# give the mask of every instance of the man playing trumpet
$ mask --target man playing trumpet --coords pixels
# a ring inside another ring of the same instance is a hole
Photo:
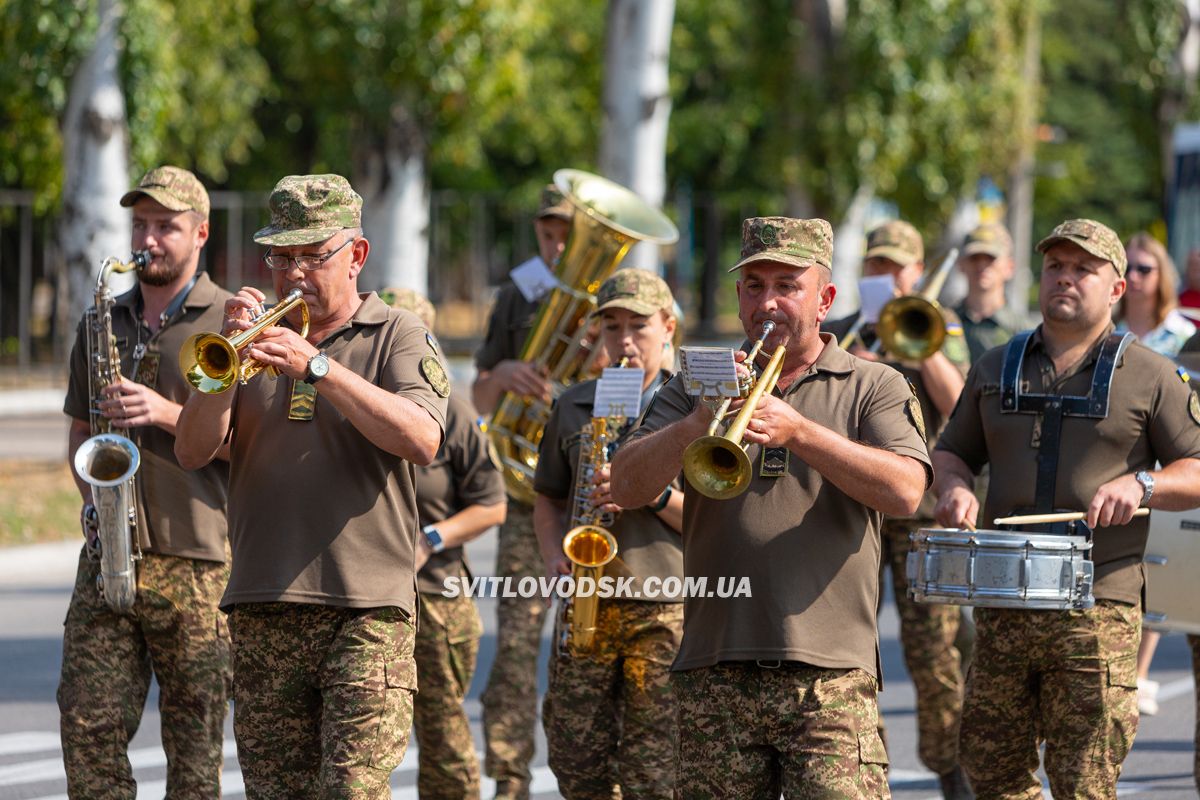
[[[549,575],[565,575],[573,571],[562,547],[577,493],[586,493],[592,507],[616,516],[608,529],[614,537],[633,592],[643,599],[617,598],[600,600],[595,637],[589,648],[562,648],[552,657],[549,687],[542,710],[551,766],[567,799],[612,797],[614,778],[624,797],[670,800],[674,794],[676,771],[676,710],[669,669],[677,653],[683,625],[682,597],[645,593],[645,579],[683,578],[683,560],[679,535],[684,495],[670,485],[643,507],[622,508],[611,501],[608,464],[596,466],[590,485],[575,485],[581,459],[589,458],[580,432],[593,418],[606,416],[592,405],[598,382],[591,379],[568,388],[557,401],[541,442],[535,484],[534,524]],[[664,358],[676,327],[672,296],[664,280],[644,270],[622,269],[603,282],[597,294],[601,339],[612,363],[628,358],[628,367],[641,373],[643,407],[671,375]],[[617,419],[612,441],[623,431],[636,409]],[[559,629],[556,639],[571,632]]]
[[[403,758],[413,714],[417,517],[412,464],[430,464],[443,440],[449,385],[435,340],[415,314],[387,307],[375,293],[358,294],[357,281],[370,249],[361,231],[361,199],[340,175],[307,175],[282,178],[270,196],[271,225],[255,234],[255,241],[271,248],[264,257],[280,298],[299,288],[311,317],[307,337],[284,325],[268,328],[241,353],[280,372],[277,379],[262,375],[221,394],[193,393],[181,413],[175,451],[182,465],[196,469],[210,462],[227,438],[230,442],[230,537],[233,550],[232,571],[221,606],[230,612],[235,661],[235,735],[248,798],[389,797],[388,776]],[[251,316],[265,297],[256,289],[244,288],[225,304],[224,336],[252,327]]]
[[[1039,744],[1045,742],[1045,769],[1054,797],[1116,797],[1116,783],[1138,725],[1136,677],[1148,520],[1133,514],[1140,507],[1184,510],[1200,504],[1200,403],[1189,389],[1187,374],[1163,357],[1113,331],[1111,311],[1125,291],[1126,253],[1114,231],[1093,220],[1069,220],[1056,227],[1036,248],[1044,254],[1039,297],[1043,324],[986,353],[975,367],[934,454],[938,522],[954,528],[976,522],[979,510],[973,480],[986,463],[991,467],[984,519],[1024,512],[1082,511],[1093,537],[1095,607],[1067,612],[977,607],[975,652],[967,681],[960,744],[961,762],[981,798],[1040,797]],[[1045,533],[1069,533],[1062,525],[1038,524],[1025,529]]]
[[[727,500],[711,500],[686,485],[683,532],[685,572],[689,578],[748,577],[752,596],[685,598],[685,633],[674,665],[680,729],[679,793],[682,798],[828,795],[887,797],[886,756],[877,728],[877,615],[880,517],[912,515],[932,477],[914,396],[895,370],[848,355],[831,335],[818,332],[837,291],[831,283],[832,229],[826,221],[770,217],[745,220],[737,288],[740,318],[747,336],[754,339],[768,321],[776,325],[762,349],[764,356],[782,345],[784,356],[777,386],[756,405],[743,434],[753,471],[747,491]],[[688,394],[678,375],[662,388],[613,464],[613,501],[624,508],[652,504],[682,467],[685,448],[709,429],[709,405]]]
[[[938,775],[945,800],[964,800],[972,796],[958,764],[957,745],[963,687],[961,656],[954,643],[959,633],[961,611],[955,606],[917,604],[908,598],[905,564],[910,547],[909,532],[931,525],[935,499],[931,491],[923,499],[915,515],[885,518],[882,532],[883,566],[891,566],[894,595],[900,619],[900,638],[907,667],[916,691],[919,760]],[[927,445],[932,449],[960,394],[969,365],[968,348],[959,319],[947,309],[942,309],[946,331],[941,347],[920,361],[903,360],[895,354],[870,350],[877,340],[876,325],[864,325],[860,335],[848,344],[851,353],[861,358],[880,361],[896,369],[909,381],[920,404]],[[923,241],[918,231],[908,222],[894,220],[876,227],[868,236],[862,271],[866,278],[891,276],[898,297],[913,295],[925,271]],[[858,320],[862,311],[822,326],[841,340]],[[931,284],[941,285],[943,276],[933,275]]]

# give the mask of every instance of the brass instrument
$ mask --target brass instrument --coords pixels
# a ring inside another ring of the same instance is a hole
[[[876,341],[870,352],[886,352],[899,359],[921,361],[928,358],[941,349],[947,329],[945,316],[937,300],[951,269],[957,261],[959,250],[953,247],[935,272],[925,279],[916,293],[896,298],[883,305],[876,327]],[[840,343],[843,349],[848,349],[858,336],[865,321],[862,314]]]
[[[597,347],[588,348],[586,320],[595,304],[594,295],[600,284],[608,277],[638,240],[667,245],[678,239],[677,229],[669,219],[629,190],[610,181],[579,170],[563,169],[554,174],[555,183],[575,209],[571,231],[556,268],[557,286],[544,300],[519,358],[540,368],[550,382],[554,394],[580,379]],[[550,411],[550,403],[540,398],[527,398],[506,392],[487,426],[510,497],[531,506],[534,497],[533,482],[539,446]]]
[[[685,451],[683,457],[683,470],[690,484],[704,496],[719,500],[730,499],[747,490],[753,476],[753,468],[742,439],[747,425],[763,394],[773,390],[781,373],[785,350],[784,345],[778,345],[766,366],[752,383],[744,383],[741,390],[746,401],[723,435],[716,433],[727,414],[732,398],[724,398],[714,411],[714,417],[706,435],[692,442]],[[748,366],[752,365],[770,334],[776,328],[775,323],[767,321],[744,363]]]
[[[309,328],[309,312],[300,289],[293,289],[286,297],[269,310],[265,310],[253,319],[251,327],[228,338],[218,333],[199,333],[188,338],[181,347],[179,361],[185,379],[198,391],[208,394],[217,394],[228,390],[236,381],[244,384],[264,369],[265,365],[254,359],[243,359],[238,352],[259,337],[264,330],[275,325],[296,307],[302,314],[301,337],[306,336]],[[277,371],[270,367],[269,374],[274,376]]]
[[[86,507],[81,520],[90,558],[101,561],[97,589],[108,606],[116,613],[128,613],[133,607],[137,589],[135,561],[142,557],[137,538],[137,510],[134,477],[140,465],[140,451],[132,439],[112,431],[111,420],[98,409],[106,387],[121,380],[120,359],[112,329],[111,311],[115,301],[108,281],[111,275],[142,269],[152,260],[149,251],[138,251],[127,263],[115,258],[107,258],[100,269],[94,294],[94,305],[84,314],[91,407],[89,417],[91,437],[81,444],[73,457],[76,474],[91,487],[92,503]]]
[[[572,573],[577,593],[563,604],[560,649],[577,656],[591,651],[594,642],[600,599],[595,590],[606,566],[616,557],[618,550],[617,540],[607,529],[613,522],[613,514],[599,512],[590,499],[594,475],[599,468],[607,463],[610,438],[609,421],[603,417],[594,417],[582,428],[579,460],[576,471],[571,529],[563,539],[563,552],[572,563]],[[579,594],[579,583],[584,576],[596,582],[590,594]]]

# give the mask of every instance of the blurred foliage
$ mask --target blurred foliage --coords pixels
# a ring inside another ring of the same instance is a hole
[[[226,180],[230,165],[248,160],[262,139],[250,113],[271,83],[250,17],[250,0],[213,0],[199,4],[170,0],[126,0],[119,35],[121,54],[120,67],[128,115],[132,180],[152,165],[168,162],[190,167],[217,182]],[[97,25],[95,4],[86,0],[0,0],[0,185],[36,188],[41,211],[56,205],[62,185],[62,141],[59,126],[74,72],[92,45]]]
[[[847,0],[845,20],[830,33],[809,27],[803,15],[823,0],[677,0],[670,60],[673,105],[667,156],[668,184],[722,194],[731,209],[816,213],[838,221],[857,186],[866,182],[933,237],[959,198],[972,193],[980,175],[1004,185],[1021,142],[1018,120],[1039,104],[1043,120],[1064,136],[1038,146],[1037,231],[1066,216],[1096,215],[1125,231],[1159,218],[1162,190],[1159,111],[1174,86],[1171,65],[1183,22],[1177,0],[1088,0],[1044,5],[1041,87],[1021,82],[1026,0]],[[133,174],[164,160],[196,168],[214,188],[263,189],[288,172],[329,170],[362,176],[399,137],[426,153],[433,187],[498,193],[503,216],[532,206],[540,187],[559,166],[594,168],[600,124],[605,3],[548,4],[522,0],[222,0],[186,5],[178,0],[125,0],[121,68],[129,114]],[[0,0],[0,185],[37,187],[43,210],[57,199],[62,177],[58,124],[72,73],[95,33],[94,7],[88,0]]]

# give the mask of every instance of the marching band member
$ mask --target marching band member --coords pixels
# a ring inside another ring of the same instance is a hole
[[[474,407],[454,393],[448,399],[445,439],[433,463],[415,468],[418,521],[422,531],[417,553],[419,606],[415,651],[419,691],[414,699],[414,728],[419,749],[417,788],[422,800],[457,800],[480,797],[479,764],[463,702],[474,675],[482,624],[474,599],[461,590],[447,595],[447,581],[470,577],[463,546],[505,520],[506,496],[503,481],[489,457],[487,439],[475,421]],[[392,306],[414,312],[432,332],[437,313],[430,301],[411,289],[382,290],[381,295]]]
[[[755,338],[768,320],[777,326],[766,338],[764,353],[783,348],[779,384],[755,406],[744,435],[753,469],[748,490],[728,500],[712,500],[686,484],[683,529],[685,575],[715,583],[719,576],[747,577],[751,596],[685,598],[684,638],[673,666],[680,738],[677,791],[682,798],[830,795],[887,798],[886,756],[877,728],[878,647],[876,613],[879,585],[881,515],[912,515],[931,479],[918,402],[901,376],[892,369],[846,354],[831,335],[818,332],[837,291],[831,281],[832,231],[827,221],[766,217],[744,221],[738,284],[739,316],[748,337]],[[665,384],[615,458],[612,471],[613,503],[626,508],[652,504],[681,470],[685,448],[708,430],[713,412],[675,377]]]
[[[684,495],[671,485],[643,507],[622,508],[612,502],[605,453],[590,463],[596,419],[606,416],[592,405],[598,381],[588,380],[568,388],[557,401],[542,438],[535,481],[534,525],[547,571],[552,577],[572,573],[563,548],[575,501],[616,516],[608,529],[617,541],[618,557],[632,579],[631,591],[643,599],[600,599],[594,640],[586,647],[571,640],[572,628],[561,620],[556,638],[567,640],[552,659],[549,688],[542,708],[551,768],[558,779],[560,792],[567,798],[612,798],[614,780],[623,798],[673,798],[675,784],[677,731],[669,668],[678,650],[683,624],[682,596],[661,596],[645,579],[683,578],[683,561],[679,533]],[[665,360],[676,325],[671,292],[661,277],[639,269],[621,269],[602,284],[597,293],[601,338],[611,362],[628,359],[629,368],[642,372],[642,407],[671,375]],[[612,419],[614,440],[627,421]]]
[[[1046,611],[977,607],[975,652],[967,681],[959,756],[977,793],[987,798],[1026,798],[1042,794],[1037,774],[1040,741],[1045,741],[1045,768],[1054,797],[1115,797],[1118,776],[1138,725],[1135,666],[1140,630],[1147,519],[1132,516],[1140,506],[1180,511],[1200,504],[1200,404],[1171,362],[1112,330],[1111,312],[1126,290],[1126,253],[1114,231],[1093,220],[1068,220],[1037,245],[1044,256],[1039,299],[1044,323],[986,354],[970,373],[964,393],[935,450],[937,520],[952,528],[976,521],[980,508],[973,490],[974,476],[988,463],[991,473],[984,518],[1023,512],[1087,511],[1086,527],[1094,531],[1095,606],[1086,610]],[[1029,526],[1043,532],[1066,533],[1065,524]]]
[[[883,566],[891,565],[893,592],[900,620],[900,639],[907,669],[915,686],[919,758],[926,767],[938,774],[945,800],[968,800],[973,796],[958,763],[957,743],[963,691],[961,656],[956,644],[962,614],[957,606],[920,604],[909,599],[906,571],[910,532],[931,525],[935,497],[928,491],[914,516],[885,518],[882,531]],[[898,370],[910,383],[920,403],[927,446],[932,448],[962,389],[969,364],[969,352],[960,321],[954,313],[945,309],[946,334],[940,349],[921,361],[904,361],[892,354],[875,354],[868,349],[876,342],[875,325],[866,325],[850,352],[857,357],[880,361]],[[869,232],[862,273],[868,277],[892,275],[897,296],[913,295],[925,270],[923,241],[917,230],[907,222],[893,219]],[[840,340],[857,321],[861,311],[842,319],[822,326]]]
[[[266,328],[242,355],[279,371],[278,379],[260,376],[220,394],[193,393],[180,416],[175,450],[182,465],[196,469],[210,462],[227,438],[230,443],[230,533],[233,555],[230,579],[221,607],[229,611],[234,649],[235,735],[248,798],[390,797],[389,777],[404,755],[411,726],[416,673],[413,656],[418,528],[412,465],[430,464],[442,443],[449,385],[436,341],[413,314],[388,307],[373,293],[359,294],[357,283],[370,249],[361,231],[361,199],[341,175],[308,175],[283,177],[270,196],[271,225],[255,234],[255,241],[270,247],[264,258],[280,298],[299,288],[311,319],[306,337],[284,324]],[[225,304],[224,336],[251,327],[251,314],[265,298],[257,289],[244,288]],[[299,308],[287,320],[297,326]]]
[[[193,473],[181,468],[173,453],[177,419],[190,391],[176,364],[181,345],[191,334],[219,327],[228,293],[216,286],[198,264],[209,233],[209,196],[193,173],[170,165],[149,170],[120,203],[133,209],[132,248],[148,251],[152,259],[139,272],[136,288],[116,298],[111,309],[111,330],[124,378],[105,388],[104,398],[89,398],[89,362],[83,326],[71,355],[70,380],[64,410],[70,418],[69,458],[90,435],[89,415],[100,413],[114,430],[137,439],[141,465],[134,477],[138,537],[143,557],[136,562],[136,598],[129,614],[115,613],[97,593],[98,561],[89,556],[97,542],[88,542],[80,556],[75,586],[65,621],[61,681],[57,692],[68,794],[73,797],[133,797],[137,790],[128,758],[128,743],[137,731],[153,674],[160,688],[161,735],[167,761],[167,797],[219,798],[223,733],[230,667],[228,630],[217,606],[229,574],[226,518],[228,465],[220,459]],[[91,488],[76,477],[85,506],[92,503]]]

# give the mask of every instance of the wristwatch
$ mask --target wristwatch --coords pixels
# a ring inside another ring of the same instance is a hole
[[[304,380],[305,383],[314,384],[328,374],[330,367],[329,359],[324,350],[321,350],[318,354],[314,356],[308,361],[307,368],[307,374]]]
[[[422,530],[425,540],[433,554],[440,553],[445,550],[445,543],[440,533],[433,524],[424,527]]]
[[[654,512],[660,512],[666,508],[673,493],[672,487],[668,486],[653,505],[648,508]]]
[[[1135,473],[1135,479],[1143,486],[1143,496],[1139,506],[1147,506],[1153,494],[1155,483],[1153,476],[1147,471],[1142,470]]]

